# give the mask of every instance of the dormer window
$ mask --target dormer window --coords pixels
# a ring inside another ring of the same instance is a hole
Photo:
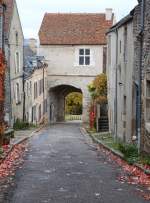
[[[83,66],[82,65],[84,66],[85,64],[86,66],[90,65],[90,49],[79,49],[79,65]]]

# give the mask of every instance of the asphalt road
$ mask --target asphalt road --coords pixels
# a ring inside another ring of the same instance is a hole
[[[25,157],[25,161],[22,168],[18,169],[14,181],[14,185],[9,188],[7,194],[2,202],[23,203],[48,203],[46,202],[55,203],[144,203],[148,202],[137,195],[137,189],[135,185],[129,185],[125,183],[124,184],[117,181],[117,176],[121,173],[121,169],[116,165],[107,161],[107,157],[102,153],[98,153],[94,145],[89,138],[84,137],[80,132],[79,128],[79,124],[57,124],[44,130],[30,139],[28,152]]]

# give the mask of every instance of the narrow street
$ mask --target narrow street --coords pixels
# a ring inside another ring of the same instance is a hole
[[[84,136],[80,133],[79,124],[75,123],[68,123],[66,124],[57,124],[45,129],[40,133],[32,137],[29,142],[29,147],[25,157],[25,161],[22,167],[18,169],[14,181],[14,186],[8,187],[8,192],[3,203],[7,202],[18,203],[44,203],[48,202],[53,203],[128,203],[143,203],[147,202],[137,195],[136,186],[130,185],[117,181],[117,176],[121,173],[121,169],[113,163],[108,162],[107,157],[99,152],[96,151],[96,146],[92,143],[90,138]]]

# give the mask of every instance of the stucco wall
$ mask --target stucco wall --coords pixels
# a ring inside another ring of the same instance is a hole
[[[111,51],[109,49],[108,52],[109,54],[109,51],[111,56],[108,55],[107,67],[108,81],[108,91],[109,107],[110,127],[110,131],[114,133],[115,129],[115,110],[116,112],[115,105],[116,97],[115,90],[116,76],[115,78],[116,70],[117,67],[117,134],[118,138],[119,138],[128,142],[130,142],[132,138],[132,130],[133,108],[133,60],[134,56],[133,35],[133,25],[132,21],[131,21],[127,23],[127,31],[126,54],[126,58],[127,60],[124,59],[125,49],[125,40],[124,36],[125,25],[118,28],[118,36],[117,47],[118,51],[116,51],[116,44],[117,36],[115,32],[113,32],[109,33],[108,38],[108,42],[110,37],[111,39],[111,45],[110,43]],[[125,96],[126,98],[126,104],[124,103],[125,101]],[[117,53],[117,58],[116,56]]]
[[[83,122],[88,122],[89,120],[89,114],[88,109],[90,101],[90,96],[87,88],[88,84],[92,82],[96,75],[97,75],[103,72],[103,46],[96,45],[86,46],[70,46],[64,45],[60,46],[56,46],[52,45],[54,46],[40,46],[39,53],[45,57],[46,61],[48,64],[48,85],[49,91],[50,89],[60,85],[70,85],[82,90],[83,96],[83,119],[82,117]],[[91,50],[91,65],[87,66],[79,66],[79,57],[78,53],[80,48],[86,48]],[[64,104],[63,103],[63,99],[61,104],[57,104],[57,111],[60,105],[61,111],[63,111]],[[53,96],[50,93],[49,100],[49,105],[50,107],[51,100],[55,100]]]
[[[47,113],[43,114],[44,107],[43,103],[46,98],[47,100],[47,69],[45,68],[39,68],[41,69],[36,69],[30,77],[25,80],[25,96],[26,94],[25,103],[25,109],[26,119],[28,113],[28,122],[31,123],[32,121],[32,107],[35,106],[36,106],[36,119],[32,122],[34,123],[38,123],[43,120],[44,117],[47,118]],[[40,96],[39,94],[39,81],[43,79],[44,78],[44,93],[42,92]],[[37,82],[38,97],[36,98],[34,98],[34,83]],[[41,104],[41,109],[42,115],[40,121],[39,118],[39,107]],[[29,91],[27,94],[27,82],[29,85]],[[30,89],[30,81],[31,83],[31,92]],[[43,75],[43,70],[44,72],[44,77]]]
[[[81,75],[94,76],[102,72],[103,70],[103,46],[77,46],[68,46],[63,45],[61,46],[40,46],[40,55],[44,55],[47,61],[48,65],[48,75]],[[91,65],[89,66],[79,66],[78,63],[78,52],[80,48],[90,48],[91,52]]]

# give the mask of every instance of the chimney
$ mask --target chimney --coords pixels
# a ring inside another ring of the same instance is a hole
[[[108,21],[112,20],[113,15],[112,8],[106,8],[106,20]]]

